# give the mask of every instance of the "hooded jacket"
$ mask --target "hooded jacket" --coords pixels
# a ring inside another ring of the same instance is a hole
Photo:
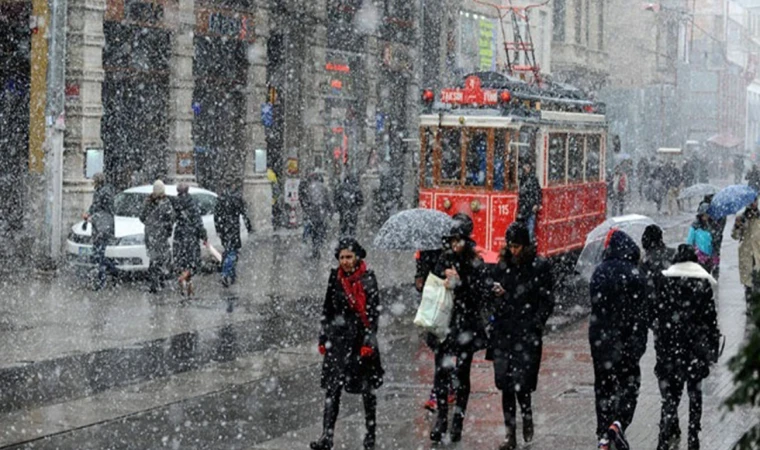
[[[654,331],[656,358],[655,374],[659,378],[677,377],[683,380],[688,379],[697,381],[706,378],[709,373],[709,365],[717,360],[720,336],[715,305],[713,298],[713,286],[718,282],[696,262],[681,262],[673,265],[663,272],[664,280],[657,304],[653,305]]]
[[[625,359],[638,361],[646,350],[647,333],[646,314],[646,281],[638,266],[640,258],[640,251],[636,243],[624,232],[614,229],[608,236],[602,263],[595,270],[590,281],[591,311],[589,334],[592,358],[615,364]]]

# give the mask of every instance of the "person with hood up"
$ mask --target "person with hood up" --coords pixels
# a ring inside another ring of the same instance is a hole
[[[620,230],[611,229],[606,237],[602,263],[595,269],[590,282],[591,313],[589,327],[589,339],[594,370],[597,423],[598,449],[609,450],[612,441],[618,450],[629,449],[624,433],[632,421],[637,403],[641,379],[640,360],[645,352],[648,332],[645,313],[646,299],[646,281],[638,266],[640,258],[640,250],[633,239]]]
[[[528,160],[522,164],[523,170],[519,178],[518,199],[518,208],[517,215],[518,219],[524,222],[530,234],[531,241],[535,241],[535,232],[537,215],[542,206],[542,190],[538,178],[536,177],[533,164]]]
[[[713,268],[719,265],[719,261],[714,254],[713,234],[709,216],[707,212],[709,205],[702,203],[698,209],[696,219],[691,226],[685,244],[692,245],[695,249],[699,262],[708,272],[712,272]]]
[[[720,264],[719,264],[722,246],[723,236],[727,221],[725,217],[718,219],[714,219],[708,215],[707,221],[709,230],[712,236],[713,252],[714,257],[717,262],[713,268],[711,274],[716,280],[719,278],[720,268]],[[702,208],[706,211],[708,210],[714,196],[712,193],[708,195],[705,195],[698,208]]]
[[[685,383],[689,398],[688,450],[700,450],[699,433],[701,429],[702,399],[701,381],[709,375],[709,366],[718,360],[720,335],[712,289],[717,281],[699,265],[696,251],[689,244],[681,244],[671,267],[662,272],[665,279],[658,304],[654,306],[652,313],[654,320],[653,326],[656,356],[655,374],[658,380],[662,401],[660,428],[657,450],[668,450],[677,447],[681,433],[678,423],[678,408]]]
[[[119,273],[112,259],[105,256],[107,245],[114,237],[115,232],[114,215],[114,187],[107,183],[105,175],[100,172],[93,176],[94,191],[92,204],[86,213],[82,215],[84,222],[90,222],[92,228],[91,232],[94,258],[97,264],[97,277],[93,284],[93,290],[100,290],[105,286],[107,274],[115,276]]]
[[[148,272],[150,283],[150,293],[156,293],[159,287],[163,287],[164,279],[168,273],[168,267],[171,260],[171,248],[170,241],[175,220],[173,207],[165,192],[165,184],[160,180],[155,180],[152,193],[146,200],[139,217],[140,221],[144,224],[144,236],[146,248],[150,262]]]
[[[355,236],[359,213],[364,203],[363,197],[358,179],[354,176],[346,176],[342,183],[337,186],[334,195],[334,205],[340,217],[340,237],[351,237]]]
[[[731,234],[733,239],[740,241],[738,252],[740,279],[743,286],[745,286],[745,297],[749,308],[752,296],[760,291],[760,275],[758,271],[760,268],[760,213],[757,198],[751,205],[746,208],[744,212],[736,217],[735,223]]]
[[[376,390],[382,385],[384,372],[381,364],[377,336],[380,305],[378,285],[374,272],[365,264],[366,252],[354,238],[340,239],[335,255],[340,267],[331,271],[323,307],[318,350],[324,357],[322,369],[321,386],[325,391],[323,435],[309,445],[312,450],[329,450],[333,448],[334,430],[338,415],[342,391],[362,395],[365,410],[366,434],[363,442],[364,450],[374,449],[376,434]]]
[[[439,343],[435,352],[435,367],[434,388],[436,396],[438,416],[429,437],[435,443],[440,443],[448,428],[448,403],[447,398],[452,378],[456,395],[456,401],[450,434],[451,442],[457,442],[461,440],[465,415],[470,393],[470,371],[474,353],[486,347],[486,335],[481,316],[481,300],[490,294],[486,288],[486,276],[484,263],[475,249],[475,242],[471,239],[469,230],[460,223],[456,223],[444,240],[444,250],[433,271],[435,275],[445,280],[444,284],[447,289],[453,290],[454,302],[449,330],[443,341]]]
[[[433,250],[419,251],[416,260],[415,286],[418,292],[422,293],[427,278],[431,271],[433,271],[443,251],[442,249]],[[464,213],[457,213],[451,218],[463,227],[463,231],[467,236],[471,236],[474,228],[474,224],[470,216]],[[431,412],[437,411],[437,400],[434,386],[431,390],[429,398],[424,404],[424,408]],[[431,350],[435,352],[439,344],[438,338],[431,333],[426,333],[425,338],[426,343]],[[448,398],[448,403],[455,403],[456,397],[454,388],[450,385],[450,391]]]
[[[194,199],[189,193],[189,186],[182,182],[177,188],[177,196],[174,202],[174,206],[176,221],[176,226],[174,231],[173,246],[175,265],[180,273],[178,280],[183,295],[191,296],[193,291],[192,277],[200,264],[200,241],[207,245],[207,233],[202,221],[199,209]]]
[[[645,252],[640,265],[641,272],[645,277],[647,285],[647,300],[650,306],[657,304],[657,299],[663,279],[662,271],[666,269],[670,266],[675,255],[675,250],[666,246],[664,242],[662,229],[657,225],[653,224],[646,227],[641,238],[642,246]]]
[[[506,428],[506,438],[499,450],[514,450],[516,446],[516,400],[521,406],[524,442],[531,442],[534,434],[532,415],[531,395],[536,389],[542,353],[542,339],[547,321],[554,309],[553,282],[550,265],[545,259],[537,256],[528,231],[524,224],[515,221],[506,232],[506,245],[502,250],[499,263],[492,274],[494,280],[493,325],[490,336],[489,355],[493,360],[496,387],[502,391],[502,407]]]
[[[239,191],[233,188],[232,184],[226,184],[224,189],[217,201],[214,212],[214,220],[215,228],[221,240],[224,249],[222,257],[222,284],[226,287],[236,282],[236,267],[239,250],[242,246],[240,231],[240,218],[242,218],[249,234],[254,230],[247,213],[247,207],[245,201]]]
[[[327,230],[327,218],[331,211],[331,207],[327,188],[325,185],[321,174],[314,172],[309,175],[305,183],[299,184],[299,198],[305,217],[305,232],[307,229],[312,241],[312,258],[319,259],[321,255],[321,249],[325,239]]]

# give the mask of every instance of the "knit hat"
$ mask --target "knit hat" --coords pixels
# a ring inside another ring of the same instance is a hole
[[[153,184],[153,195],[157,196],[161,196],[165,195],[165,187],[164,183],[160,180],[156,180]]]
[[[643,249],[648,251],[652,249],[665,246],[663,238],[663,233],[661,228],[655,224],[651,224],[646,227],[643,233],[641,240]]]
[[[506,232],[505,239],[508,244],[513,244],[525,246],[529,246],[531,243],[529,231],[525,225],[521,222],[515,222],[510,225]]]

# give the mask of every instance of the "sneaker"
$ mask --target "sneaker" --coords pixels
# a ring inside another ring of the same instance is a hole
[[[453,393],[453,392],[448,395],[447,400],[449,404],[455,404],[457,399],[456,393]]]
[[[437,411],[437,403],[435,399],[431,398],[424,403],[423,407],[430,412],[434,412],[433,413]]]
[[[609,440],[607,438],[603,438],[599,440],[598,445],[598,450],[609,450],[611,449]]]
[[[628,442],[625,437],[622,427],[619,421],[615,421],[608,429],[608,437],[610,441],[614,444],[616,450],[630,450],[630,446]]]

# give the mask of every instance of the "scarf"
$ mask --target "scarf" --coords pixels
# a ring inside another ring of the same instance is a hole
[[[366,274],[367,270],[365,262],[361,261],[355,271],[351,274],[347,276],[342,268],[338,268],[338,280],[341,284],[348,301],[350,308],[357,313],[363,324],[366,328],[370,328],[370,325],[366,309],[366,294],[361,279]]]

